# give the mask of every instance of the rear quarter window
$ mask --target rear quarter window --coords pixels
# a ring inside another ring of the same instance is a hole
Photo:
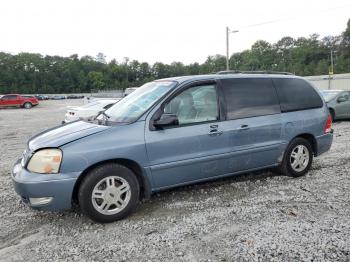
[[[273,81],[277,91],[281,106],[281,111],[284,112],[303,110],[315,108],[319,108],[323,106],[323,102],[320,96],[312,86],[306,81],[302,79],[296,78],[274,78]]]

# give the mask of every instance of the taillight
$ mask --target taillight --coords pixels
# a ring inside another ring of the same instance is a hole
[[[332,129],[332,119],[331,115],[329,115],[326,122],[325,126],[324,131],[325,134],[330,133]]]

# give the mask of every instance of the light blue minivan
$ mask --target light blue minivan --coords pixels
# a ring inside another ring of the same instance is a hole
[[[77,202],[84,213],[94,220],[100,222],[111,222],[127,216],[136,206],[141,199],[148,198],[154,192],[174,187],[272,167],[277,167],[284,174],[297,177],[307,173],[312,163],[313,158],[329,150],[333,141],[332,120],[328,108],[316,90],[303,78],[288,74],[268,73],[237,73],[223,72],[216,74],[179,77],[159,80],[145,84],[91,121],[77,121],[50,129],[31,138],[22,156],[15,164],[12,175],[15,189],[24,202],[35,209],[46,210],[58,210],[70,208],[73,201]]]

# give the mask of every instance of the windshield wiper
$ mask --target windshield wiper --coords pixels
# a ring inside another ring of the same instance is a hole
[[[104,116],[104,120],[107,120],[111,117],[106,113],[104,112],[106,111],[100,111],[96,117],[94,118],[96,119],[99,117],[97,116],[103,115]]]
[[[106,111],[102,111],[101,114],[108,119],[111,117],[109,115],[104,112]]]

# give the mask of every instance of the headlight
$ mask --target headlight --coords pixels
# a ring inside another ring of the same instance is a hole
[[[62,151],[59,149],[44,149],[35,153],[31,158],[26,168],[30,171],[43,174],[52,174],[57,173],[59,172],[59,168],[62,160]]]

